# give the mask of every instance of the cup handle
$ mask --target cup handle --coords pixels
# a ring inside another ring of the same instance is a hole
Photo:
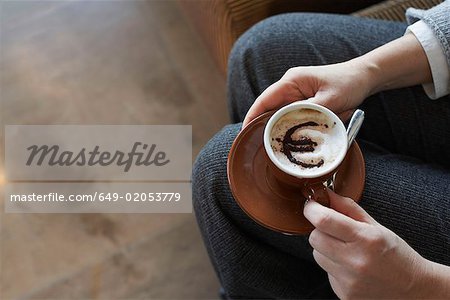
[[[302,190],[302,192],[304,196],[307,200],[311,200],[311,199],[327,207],[331,206],[330,205],[330,201],[327,189],[323,184],[322,182],[314,182],[316,183],[306,184]]]

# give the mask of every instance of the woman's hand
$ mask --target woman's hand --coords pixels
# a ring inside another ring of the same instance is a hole
[[[298,100],[307,100],[322,105],[332,110],[344,120],[348,119],[352,112],[369,94],[371,89],[370,85],[373,81],[370,78],[370,73],[360,61],[352,60],[347,62],[330,65],[319,66],[297,67],[289,69],[280,80],[268,87],[256,100],[248,112],[243,122],[243,126],[247,125],[252,119],[265,112],[285,105]]]
[[[355,108],[362,103],[364,99],[373,94],[381,91],[432,82],[431,72],[426,55],[421,45],[413,34],[407,34],[403,36],[350,61],[331,65],[300,67],[290,68],[280,80],[270,86],[257,98],[244,119],[243,126],[245,126],[253,119],[266,111],[272,110],[298,100],[307,100],[325,106],[339,115],[342,120],[348,119]]]
[[[438,265],[423,258],[403,240],[391,231],[378,223],[351,199],[340,196],[330,191],[330,208],[325,207],[314,201],[310,201],[305,205],[304,212],[307,219],[316,227],[309,237],[309,241],[314,250],[313,255],[316,261],[328,274],[330,283],[334,291],[341,299],[358,298],[371,298],[375,299],[386,298],[438,298],[449,291],[445,286],[448,282],[450,276],[447,266],[440,265],[443,270],[436,269]],[[439,271],[443,275],[439,278]],[[440,279],[444,285],[440,284]]]

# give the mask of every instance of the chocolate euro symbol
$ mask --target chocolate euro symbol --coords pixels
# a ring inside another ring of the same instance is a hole
[[[322,159],[316,163],[308,163],[298,160],[294,156],[293,158],[292,152],[298,152],[302,153],[309,152],[313,152],[318,144],[308,137],[302,137],[298,140],[292,140],[292,134],[298,129],[304,127],[312,127],[319,126],[319,124],[310,120],[309,122],[302,123],[294,126],[287,130],[283,138],[282,143],[282,151],[291,162],[297,165],[299,165],[305,168],[309,168],[320,167],[324,164],[324,160]]]

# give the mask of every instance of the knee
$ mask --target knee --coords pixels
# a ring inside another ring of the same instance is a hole
[[[271,70],[271,81],[277,81],[290,67],[299,66],[318,65],[335,63],[349,59],[348,54],[336,51],[336,44],[344,44],[351,40],[356,40],[357,35],[351,33],[358,29],[358,24],[362,22],[371,23],[370,19],[365,21],[351,16],[313,13],[289,13],[274,16],[266,19],[256,24],[247,31],[236,41],[229,57],[228,69],[230,77],[250,67],[259,70]]]
[[[318,64],[320,60],[320,53],[316,49],[323,49],[324,44],[331,45],[332,41],[328,41],[320,34],[329,34],[326,30],[333,31],[333,28],[324,28],[332,25],[334,16],[328,15],[304,13],[288,13],[274,16],[266,19],[256,24],[243,34],[235,43],[230,54],[228,64],[229,76],[232,77],[237,73],[249,67],[263,68],[272,70],[272,81],[278,80],[284,73],[288,69],[294,66],[305,65]]]
[[[335,17],[317,14],[291,13],[271,17],[264,20],[255,25],[242,35],[236,42],[229,56],[228,67],[228,102],[231,120],[235,122],[242,121],[246,113],[256,98],[269,86],[280,79],[288,69],[295,66],[324,64],[327,60],[323,54],[328,48],[322,45],[328,41],[316,33],[320,30],[324,31],[323,25],[333,23],[329,20]]]
[[[251,80],[255,80],[258,69],[262,68],[266,69],[270,68],[272,71],[270,75],[273,79],[266,84],[269,85],[280,78],[284,74],[285,68],[277,65],[278,62],[274,59],[277,55],[282,37],[287,34],[282,32],[281,19],[285,17],[282,15],[269,18],[262,21],[253,26],[239,37],[234,44],[229,56],[228,63],[228,82],[235,82],[239,83],[243,78],[247,78]],[[260,91],[253,91],[256,93],[262,92]]]
[[[226,170],[228,153],[235,138],[241,127],[240,123],[239,124],[227,125],[210,140],[199,153],[193,165],[192,182],[194,209],[200,206],[202,201],[206,201],[228,190],[228,183]]]

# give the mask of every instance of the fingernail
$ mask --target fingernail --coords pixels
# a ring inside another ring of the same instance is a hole
[[[308,195],[308,198],[307,196],[304,202],[304,206],[306,206],[309,201],[313,199],[312,198],[311,195]]]

